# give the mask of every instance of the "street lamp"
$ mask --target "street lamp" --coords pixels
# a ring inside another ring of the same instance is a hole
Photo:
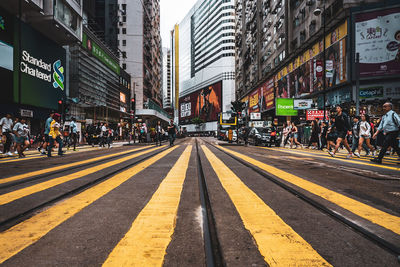
[[[326,87],[326,37],[325,39],[326,31],[326,20],[325,5],[325,1],[323,0],[320,1],[323,2],[322,8],[323,6],[323,10],[319,7],[316,8],[313,13],[316,16],[320,16],[322,12],[323,28],[323,102],[324,116],[323,120],[327,119],[326,118],[326,91],[325,93]]]

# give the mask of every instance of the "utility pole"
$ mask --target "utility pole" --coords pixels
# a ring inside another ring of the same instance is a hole
[[[360,89],[359,70],[359,53],[356,53],[355,63],[355,67],[356,83],[356,115],[359,116],[360,114],[360,96],[359,98],[360,93]]]

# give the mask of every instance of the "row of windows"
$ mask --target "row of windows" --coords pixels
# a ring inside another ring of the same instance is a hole
[[[201,43],[204,39],[208,39],[209,40],[216,36],[216,35],[220,33],[218,31],[214,32],[215,33],[210,36],[209,34],[208,34],[200,38],[195,40],[195,47]],[[232,14],[228,13],[225,13],[227,14],[222,14],[221,17],[225,16],[229,16]]]
[[[206,68],[213,63],[218,60],[224,57],[234,57],[235,55],[235,53],[224,53],[226,54],[222,54],[217,57],[201,67],[200,67],[195,71],[197,72],[205,68]]]
[[[204,33],[211,32],[217,28],[219,26],[225,23],[233,23],[236,21],[233,19],[226,19],[219,21],[219,23],[216,22],[220,19],[218,18],[213,18],[215,19],[208,24],[213,25],[215,26],[210,30],[208,27],[203,28],[205,29],[200,30],[194,34],[196,38],[201,38]]]
[[[220,6],[221,6],[221,4],[230,3],[230,0],[223,0],[222,3],[219,2],[221,1],[217,1],[213,0],[216,1],[212,4],[206,2],[208,1],[204,1],[202,5],[195,11],[194,16],[194,22],[199,25],[200,25],[206,20],[203,20],[203,18],[208,17]],[[206,3],[209,5],[204,5]],[[213,9],[213,10],[210,9],[214,8]]]
[[[219,14],[225,10],[230,9],[234,10],[234,6],[223,6],[225,7],[220,7],[216,13],[217,7],[213,10],[202,16],[206,16],[204,20],[198,23],[194,22],[195,24],[195,29],[198,29],[203,27],[204,25],[204,23],[208,22],[210,17],[214,13]],[[232,15],[232,12],[231,13]]]
[[[202,53],[203,51],[198,52],[195,56],[196,61],[198,61],[204,57],[208,54],[214,51],[217,51],[214,49],[216,49],[223,44],[229,43],[231,44],[235,44],[235,41],[231,39],[227,40],[223,40],[206,51],[207,52]]]
[[[195,53],[195,56],[199,56],[202,52],[204,54],[201,56],[203,56],[211,51],[212,51],[222,44],[229,43],[235,44],[235,40],[233,39],[226,39],[221,41],[217,44],[210,48],[205,51],[206,50],[201,50]]]
[[[235,48],[235,46],[226,46],[228,47],[223,47],[217,50],[206,58],[199,62],[198,61],[200,60],[196,60],[195,68],[201,65],[202,64],[204,64],[208,60],[212,58],[216,55],[222,51],[227,50],[234,50]]]

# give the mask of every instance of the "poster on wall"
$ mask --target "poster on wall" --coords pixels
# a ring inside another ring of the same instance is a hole
[[[379,76],[396,75],[400,75],[400,8],[392,8],[384,10],[355,14],[355,40],[356,52],[360,54],[360,77],[368,77]]]
[[[274,86],[274,79],[270,79],[264,84],[263,89],[263,107],[262,111],[267,111],[272,109],[275,107],[275,103]]]
[[[260,88],[258,88],[252,92],[249,96],[249,113],[258,112],[260,112],[260,99],[261,101],[260,94]]]
[[[191,124],[192,118],[199,117],[206,122],[218,121],[218,115],[222,110],[222,82],[218,82],[216,83],[201,89],[179,99],[179,116],[180,124]]]
[[[276,94],[275,94],[277,98],[288,98],[289,96],[289,85],[288,87],[289,79],[289,75],[286,75],[279,79],[277,75],[275,78],[275,84]]]

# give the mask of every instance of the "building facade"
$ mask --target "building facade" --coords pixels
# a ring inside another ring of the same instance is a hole
[[[144,121],[149,120],[164,120],[168,121],[168,114],[162,109],[163,103],[163,97],[161,93],[161,80],[162,58],[160,28],[160,11],[159,0],[117,0],[122,14],[119,21],[118,47],[120,52],[120,58],[123,69],[131,75],[132,83],[132,95],[134,96],[136,107],[135,115]]]
[[[278,114],[275,104],[275,98],[304,99],[312,99],[314,109],[327,110],[338,104],[343,105],[350,114],[354,114],[357,91],[356,80],[360,79],[359,95],[361,100],[361,111],[379,116],[382,111],[372,111],[378,102],[388,99],[398,104],[399,76],[392,72],[376,71],[371,78],[356,72],[355,64],[356,52],[360,51],[360,66],[362,72],[363,61],[372,56],[369,51],[377,44],[372,42],[368,45],[357,40],[368,34],[357,32],[357,20],[370,10],[380,10],[396,25],[396,1],[362,1],[348,1],[344,0],[338,1],[328,0],[324,1],[276,0],[236,0],[236,77],[237,97],[247,103],[247,114],[254,112],[262,113],[262,119],[270,120]],[[387,33],[395,30],[378,23],[378,14],[371,23],[375,25],[368,29],[385,28]],[[382,58],[380,62],[383,69],[390,68]],[[386,53],[382,45],[382,57],[394,57]],[[386,45],[395,39],[392,37],[382,41]],[[300,119],[306,119],[305,112],[299,112]],[[383,88],[377,89],[377,83],[384,83]],[[325,76],[318,70],[326,68]],[[369,68],[366,62],[363,68]],[[363,95],[374,95],[367,98]],[[361,51],[359,46],[365,46]],[[381,82],[371,82],[377,79]],[[372,30],[362,29],[367,32]],[[281,117],[282,121],[287,117]],[[395,69],[399,67],[390,66]],[[362,27],[360,22],[358,27]]]
[[[59,102],[64,102],[69,92],[68,56],[66,46],[82,40],[82,7],[80,1],[45,1],[0,1],[0,10],[1,23],[0,32],[0,79],[2,83],[2,96],[0,102],[0,110],[1,116],[8,112],[16,116],[22,116],[26,118],[33,134],[39,133],[44,121],[52,109],[61,112]]]
[[[163,48],[162,61],[162,88],[163,104],[163,108],[167,111],[171,111],[172,107],[172,87],[171,80],[172,82],[171,71],[171,53],[170,49],[166,48]]]
[[[171,41],[172,73],[172,83],[174,95],[175,120],[189,132],[200,131],[216,131],[218,117],[221,112],[231,111],[231,102],[235,100],[235,29],[234,0],[199,0],[180,23],[173,28]],[[196,117],[204,121],[201,125],[192,123]]]

